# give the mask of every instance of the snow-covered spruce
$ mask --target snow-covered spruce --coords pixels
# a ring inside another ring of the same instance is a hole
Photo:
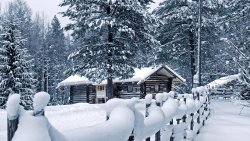
[[[58,105],[66,104],[67,102],[66,93],[63,93],[63,91],[59,91],[59,89],[56,89],[57,84],[63,80],[65,76],[64,72],[66,68],[66,64],[68,63],[67,59],[67,55],[65,54],[66,50],[65,43],[65,39],[62,27],[61,26],[59,20],[55,15],[51,22],[51,25],[49,25],[47,34],[46,35],[46,43],[48,47],[45,51],[45,56],[46,54],[45,60],[46,64],[45,68],[46,68],[44,76],[46,78],[45,80],[48,86],[46,86],[48,90],[48,92],[51,96],[50,105]]]
[[[67,26],[66,29],[72,30],[75,39],[78,39],[79,43],[79,48],[68,57],[73,60],[75,65],[74,68],[67,71],[72,74],[78,74],[86,77],[95,82],[100,82],[109,78],[107,82],[108,91],[110,91],[110,86],[113,78],[127,78],[132,77],[135,68],[141,68],[151,60],[154,56],[154,52],[158,49],[159,43],[152,35],[154,20],[147,10],[146,5],[151,1],[131,0],[127,0],[105,1],[107,0],[83,1],[79,2],[77,1],[65,0],[60,4],[63,6],[68,7],[67,11],[62,14],[70,18],[74,22]],[[92,16],[85,16],[90,15]]]
[[[0,59],[0,76],[1,74],[0,82],[0,86],[1,88],[0,93],[0,97],[4,98],[3,103],[0,103],[0,108],[2,108],[6,105],[7,97],[15,93],[16,93],[20,94],[21,98],[21,105],[23,105],[25,109],[31,109],[32,107],[32,96],[34,93],[35,82],[34,75],[33,70],[32,72],[33,61],[30,57],[27,50],[24,45],[24,40],[21,36],[19,31],[17,30],[17,26],[12,22],[8,21],[4,21],[3,27],[3,32],[4,32],[1,36],[1,43],[2,47],[0,49],[0,57],[3,59]]]

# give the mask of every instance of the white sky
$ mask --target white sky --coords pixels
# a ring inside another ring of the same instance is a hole
[[[44,12],[45,16],[49,22],[53,18],[56,13],[63,27],[64,26],[68,23],[69,23],[69,20],[66,18],[61,17],[61,15],[57,13],[60,12],[65,11],[66,8],[63,8],[58,6],[61,2],[63,0],[26,0],[29,6],[32,10],[34,16],[34,13],[39,12],[41,13]],[[13,0],[0,0],[0,9],[4,9],[6,4],[10,1],[15,1]],[[150,6],[153,10],[159,3],[163,1],[164,0],[153,0],[156,2]]]

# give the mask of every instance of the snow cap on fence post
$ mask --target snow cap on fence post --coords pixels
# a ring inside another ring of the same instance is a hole
[[[152,96],[153,98],[152,94],[147,94],[145,97],[146,111],[145,115],[147,118],[149,114],[148,109],[150,107],[152,100]]]
[[[7,108],[6,106],[7,114],[7,127],[8,141],[11,141],[17,129],[19,121],[19,112],[20,104],[19,106],[20,100],[20,95],[18,94],[12,94],[14,95],[10,95],[7,102]]]
[[[152,94],[147,94],[145,97],[145,103],[147,104],[151,104],[152,100],[152,96],[153,98]]]
[[[185,115],[187,111],[187,107],[184,101],[179,101],[178,104],[179,105],[178,108],[176,115],[175,114],[176,119],[183,119],[181,118]]]
[[[171,119],[172,121],[172,119],[175,115],[177,111],[178,107],[178,105],[177,101],[176,101],[172,98],[168,98],[168,100],[164,103],[162,107],[162,111],[164,112],[165,118],[165,123],[168,123]]]
[[[10,120],[14,120],[14,119],[18,118],[19,112],[20,95],[18,94],[13,94],[9,96],[7,103],[7,107],[6,107],[8,119]]]
[[[176,95],[175,91],[171,91],[168,93],[171,98],[175,98]]]
[[[162,106],[163,96],[163,94],[161,93],[157,94],[156,95],[156,102],[157,106]]]
[[[47,105],[50,99],[50,95],[48,93],[44,92],[38,92],[40,93],[36,93],[33,100],[33,109],[34,107],[33,115],[35,116],[40,115],[44,115],[44,109]]]

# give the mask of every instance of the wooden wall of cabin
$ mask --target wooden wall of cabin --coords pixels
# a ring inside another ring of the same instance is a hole
[[[164,92],[168,92],[171,91],[172,85],[172,80],[162,81],[163,80],[156,81],[152,81],[148,80],[146,81],[141,85],[142,89],[141,87],[142,91],[141,94],[143,94],[139,97],[143,98],[147,95],[145,94],[155,94]],[[146,86],[146,91],[145,89]],[[154,95],[153,96],[154,98]]]
[[[144,82],[144,84],[145,82],[144,87],[146,86],[146,93],[155,93],[170,92],[172,88],[172,78],[169,78],[169,77],[157,74],[154,75],[151,75],[150,78],[149,78]]]
[[[76,85],[74,86],[70,86],[70,102],[71,104],[78,103],[90,103],[92,102],[92,98],[96,96],[96,89],[94,85]]]
[[[133,97],[144,98],[146,94],[154,94],[158,93],[167,92],[171,91],[172,83],[172,79],[170,78],[165,79],[167,80],[156,80],[152,81],[153,79],[149,78],[151,79],[149,79],[140,85],[136,84],[139,82],[135,82],[117,83],[115,86],[114,90],[119,89],[121,90],[119,91],[114,91],[114,95],[118,95],[116,96],[120,98],[128,99]]]
[[[140,97],[140,86],[136,84],[138,83],[136,82],[127,82],[125,83],[116,83],[114,86],[114,96],[118,97],[119,98],[129,99],[135,97]]]

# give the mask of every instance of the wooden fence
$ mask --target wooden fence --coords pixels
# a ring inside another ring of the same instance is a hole
[[[178,94],[173,92],[157,94],[155,99],[152,100],[152,95],[148,94],[144,100],[137,100],[136,105],[139,101],[143,101],[145,105],[145,112],[144,119],[137,119],[136,113],[136,109],[128,106],[135,114],[135,121],[140,121],[147,124],[142,127],[138,126],[136,122],[133,129],[128,129],[131,130],[131,135],[126,137],[128,141],[144,139],[148,141],[152,140],[152,136],[155,141],[170,141],[189,140],[193,140],[194,136],[200,132],[200,130],[205,124],[210,114],[210,110],[209,105],[210,104],[209,97],[209,92],[207,88],[204,87],[200,88],[194,89],[192,94]],[[20,110],[19,105],[15,107],[13,104],[16,98],[11,96],[8,101],[10,101],[8,106],[10,106],[12,110],[7,110],[8,118],[8,130],[8,141],[11,141],[15,133],[18,129],[19,111]],[[48,102],[49,101],[48,94],[42,93],[35,96],[34,103],[39,103],[38,105],[34,104],[34,109],[33,116],[44,116],[44,109]],[[150,110],[153,106],[157,106],[163,114],[162,120],[156,121],[150,121],[147,119],[153,119]],[[153,129],[151,131],[146,131],[145,127]],[[178,109],[171,111],[172,106]],[[83,132],[80,136],[84,136]],[[106,132],[104,130],[99,132]],[[94,136],[99,135],[96,133]],[[107,117],[107,122],[109,119]],[[173,103],[171,106],[171,102]],[[175,105],[178,107],[173,106]],[[109,115],[106,116],[109,117]]]

